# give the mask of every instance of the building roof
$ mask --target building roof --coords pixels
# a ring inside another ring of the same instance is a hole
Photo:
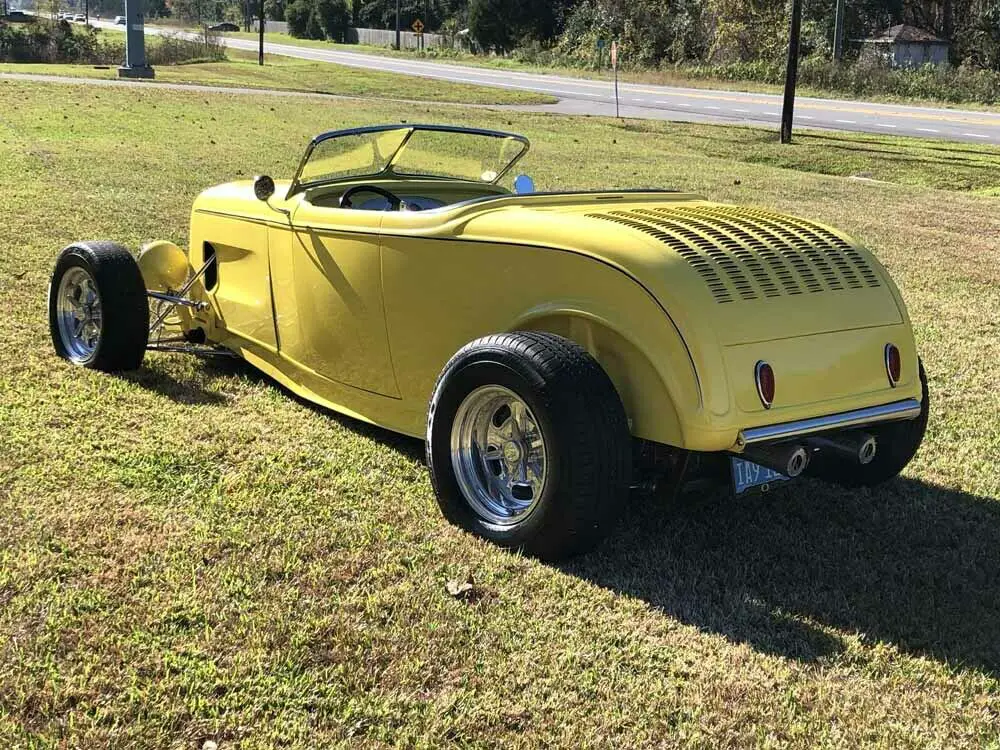
[[[907,24],[899,24],[891,27],[885,32],[881,36],[865,40],[869,42],[892,43],[927,43],[948,44],[947,40],[940,39],[930,32]]]

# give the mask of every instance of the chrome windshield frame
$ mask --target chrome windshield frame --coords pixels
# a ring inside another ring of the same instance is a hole
[[[418,131],[428,131],[453,133],[514,140],[521,144],[522,148],[488,184],[497,184],[530,150],[530,141],[521,135],[504,131],[455,126],[428,124],[393,124],[387,125],[368,126],[325,132],[318,135],[312,139],[300,161],[285,198],[290,199],[296,194],[312,187],[334,184],[343,181],[354,181],[364,178],[377,178],[393,177],[419,179],[433,178],[442,179],[453,179],[476,184],[484,181],[456,177],[452,178],[430,175],[395,173],[393,167],[414,133]],[[397,130],[409,131],[387,161],[385,166],[381,171],[365,175],[350,175],[342,177],[304,182],[300,179],[304,169],[316,147],[325,141],[337,138],[394,131]]]

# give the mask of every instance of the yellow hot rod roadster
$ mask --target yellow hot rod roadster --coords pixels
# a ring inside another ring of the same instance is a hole
[[[542,193],[522,174],[511,192],[500,185],[529,147],[525,137],[469,128],[403,124],[324,133],[312,140],[292,180],[275,182],[267,176],[211,187],[194,200],[187,252],[166,240],[149,244],[135,257],[111,242],[76,242],[59,254],[49,290],[50,329],[57,354],[83,366],[107,371],[138,368],[147,350],[237,355],[309,401],[385,428],[426,439],[428,465],[439,504],[446,518],[498,543],[552,559],[590,548],[606,533],[630,488],[658,485],[673,493],[693,479],[724,478],[737,493],[804,474],[858,487],[894,478],[916,453],[926,427],[929,396],[906,308],[892,279],[871,253],[837,231],[810,221],[756,209],[717,204],[691,194],[657,190]]]

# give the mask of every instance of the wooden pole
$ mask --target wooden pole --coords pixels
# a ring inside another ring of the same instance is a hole
[[[265,20],[264,0],[259,0],[259,47],[258,62],[259,66],[264,66],[264,46]]]
[[[396,13],[395,22],[395,27],[396,31],[395,38],[395,46],[396,50],[401,50],[401,31],[400,0],[396,0],[395,15]]]
[[[844,28],[846,0],[837,0],[835,18],[834,41],[834,46],[833,53],[834,61],[838,62],[842,61],[844,41]]]
[[[781,143],[786,144],[790,143],[792,139],[793,113],[797,78],[797,71],[801,25],[801,0],[792,0],[790,27],[790,35],[788,53],[780,138]]]

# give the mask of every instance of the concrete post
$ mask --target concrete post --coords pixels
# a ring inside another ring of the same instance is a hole
[[[118,69],[118,77],[135,78],[154,78],[153,68],[147,64],[144,43],[144,7],[143,0],[125,0],[126,36],[126,49],[125,64]]]

